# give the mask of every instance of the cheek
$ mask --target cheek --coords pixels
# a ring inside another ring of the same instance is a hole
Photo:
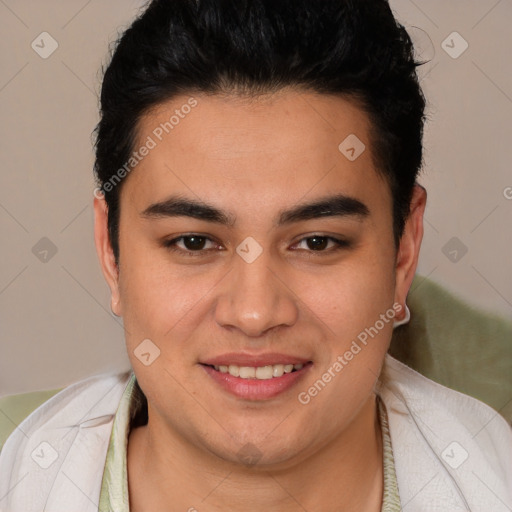
[[[201,269],[197,266],[180,266],[172,264],[164,251],[144,249],[139,246],[128,254],[123,261],[120,276],[120,288],[126,344],[130,357],[134,359],[134,351],[143,340],[150,339],[160,350],[159,364],[164,364],[173,371],[178,371],[176,362],[180,360],[183,368],[195,363],[196,339],[201,340],[203,344],[211,341],[199,332],[212,322],[212,301],[215,297],[216,287],[227,270],[220,268]],[[133,360],[131,364],[140,366],[139,361]]]
[[[163,252],[149,247],[136,238],[134,234],[128,234],[122,239],[121,248],[120,275],[119,283],[124,323],[127,333],[127,339],[130,343],[135,342],[141,337],[154,338],[159,341],[185,313],[190,308],[195,299],[193,290],[179,274],[166,260]]]
[[[301,389],[301,402],[310,416],[309,427],[312,431],[326,429],[334,432],[340,428],[340,422],[348,422],[348,414],[355,414],[366,402],[376,383],[384,357],[388,349],[393,329],[393,294],[391,286],[392,281],[385,269],[366,274],[365,278],[358,278],[350,271],[343,282],[325,285],[323,294],[319,291],[308,298],[307,306],[322,320],[322,324],[327,326],[326,332],[328,336],[323,345],[315,372]],[[344,413],[339,417],[331,413],[333,403],[337,404]]]
[[[199,279],[188,279],[182,275],[178,275],[163,266],[158,267],[154,265],[138,265],[134,267],[126,266],[124,270],[125,274],[120,276],[121,288],[121,298],[123,302],[123,316],[126,326],[132,331],[138,331],[147,336],[150,335],[162,340],[179,332],[189,323],[191,317],[196,317],[202,310],[202,300],[211,286],[211,279],[204,275]]]
[[[305,275],[301,280],[297,279],[294,288],[302,301],[306,304],[308,309],[330,329],[332,334],[345,340],[356,335],[366,327],[374,324],[376,320],[392,306],[394,295],[394,268],[392,255],[378,254],[368,246],[368,250],[362,251],[355,257],[346,263],[333,268],[323,275],[309,276]]]

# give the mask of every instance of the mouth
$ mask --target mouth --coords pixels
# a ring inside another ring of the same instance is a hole
[[[260,366],[256,367],[250,366],[240,366],[232,364],[228,365],[208,365],[218,372],[242,379],[250,379],[267,380],[281,377],[285,374],[289,374],[300,370],[304,367],[304,363],[294,364],[289,363],[287,364],[280,364]]]
[[[255,401],[268,400],[290,390],[308,373],[313,365],[312,361],[303,360],[303,361],[281,359],[282,362],[271,364],[261,363],[257,364],[244,361],[242,364],[228,363],[228,361],[212,361],[200,364],[210,378],[224,391],[239,398]],[[225,364],[215,364],[219,362]]]

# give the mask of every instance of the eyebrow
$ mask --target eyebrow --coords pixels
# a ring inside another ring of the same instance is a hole
[[[341,194],[337,194],[318,199],[309,203],[300,204],[290,209],[282,210],[278,213],[276,224],[278,226],[325,217],[347,217],[362,220],[370,215],[370,210],[364,203],[355,198]],[[189,217],[204,221],[216,223],[230,227],[235,224],[236,216],[229,212],[223,211],[210,204],[198,200],[175,196],[171,196],[165,200],[151,205],[141,212],[141,216],[148,219],[155,218],[178,217]]]

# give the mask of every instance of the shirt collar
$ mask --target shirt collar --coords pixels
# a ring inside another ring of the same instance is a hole
[[[117,512],[129,512],[129,500],[127,470],[127,451],[129,434],[131,429],[147,423],[147,400],[139,386],[134,373],[133,372],[123,394],[116,413],[112,429],[102,482],[99,506],[99,512],[107,512],[113,510]],[[383,440],[383,473],[384,477],[383,488],[383,501],[381,512],[397,512],[401,511],[400,501],[387,415],[385,404],[381,398],[377,396],[378,411]]]

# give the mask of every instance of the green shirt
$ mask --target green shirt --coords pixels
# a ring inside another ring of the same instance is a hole
[[[129,432],[137,418],[146,413],[143,409],[145,404],[136,382],[135,375],[133,374],[124,392],[115,416],[108,449],[102,483],[99,506],[99,512],[129,512],[129,500],[127,470],[127,449]],[[382,512],[400,512],[401,508],[387,417],[385,406],[381,399],[377,398],[379,417],[383,436],[384,482]]]

